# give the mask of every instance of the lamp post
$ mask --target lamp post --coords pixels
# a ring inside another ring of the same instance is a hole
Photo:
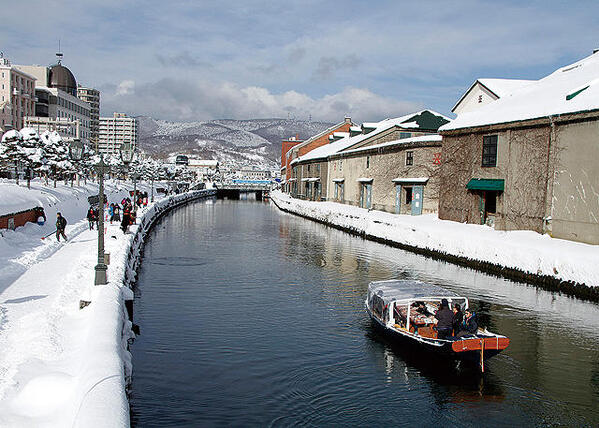
[[[75,162],[77,166],[81,160],[83,155],[83,143],[78,139],[74,139],[71,143],[69,147],[69,156],[71,160]],[[76,172],[77,178],[77,186],[79,186],[79,171]],[[73,180],[71,180],[71,188],[73,184]]]
[[[107,277],[106,275],[107,267],[105,263],[104,248],[104,182],[103,177],[106,166],[102,154],[100,154],[100,161],[96,166],[99,176],[99,214],[98,237],[98,263],[95,267],[95,285],[102,285],[107,283]]]
[[[122,143],[120,150],[120,156],[123,163],[127,168],[129,176],[130,173],[130,166],[134,160],[135,156],[135,152],[130,143]],[[132,177],[134,186],[133,204],[134,210],[136,213],[137,205],[136,182],[135,172]]]

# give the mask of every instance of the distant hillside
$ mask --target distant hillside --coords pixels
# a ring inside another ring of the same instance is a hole
[[[230,161],[243,165],[254,165],[263,168],[278,169],[281,155],[281,140],[289,137],[298,135],[300,139],[306,139],[325,130],[333,124],[327,123],[280,119],[216,120],[204,122],[171,122],[143,116],[138,118],[140,148],[154,156],[165,159],[180,154],[186,154],[197,158],[214,159],[221,161]]]

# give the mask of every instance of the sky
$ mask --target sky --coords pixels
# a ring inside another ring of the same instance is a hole
[[[59,40],[65,64],[81,84],[101,90],[101,115],[106,116],[116,111],[174,121],[202,121],[214,119],[288,118],[337,122],[349,115],[355,122],[376,121],[428,108],[450,116],[453,105],[477,78],[540,79],[558,68],[590,55],[599,45],[599,1],[494,1],[472,0],[440,1],[382,1],[250,0],[238,1],[34,0],[22,1],[0,0],[2,15],[0,30],[0,51],[14,64],[53,64]]]

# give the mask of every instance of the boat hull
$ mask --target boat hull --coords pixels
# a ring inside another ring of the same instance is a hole
[[[393,341],[407,350],[435,355],[442,359],[447,360],[462,361],[477,364],[481,364],[481,347],[482,349],[482,360],[484,361],[496,355],[506,348],[509,343],[509,339],[502,337],[475,337],[451,341],[438,340],[415,335],[402,330],[391,328],[385,325],[366,308],[367,311],[374,325],[382,332]]]

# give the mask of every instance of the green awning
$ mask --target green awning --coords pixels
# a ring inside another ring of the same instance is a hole
[[[479,179],[473,178],[468,183],[466,189],[473,190],[498,191],[504,191],[504,179]]]

